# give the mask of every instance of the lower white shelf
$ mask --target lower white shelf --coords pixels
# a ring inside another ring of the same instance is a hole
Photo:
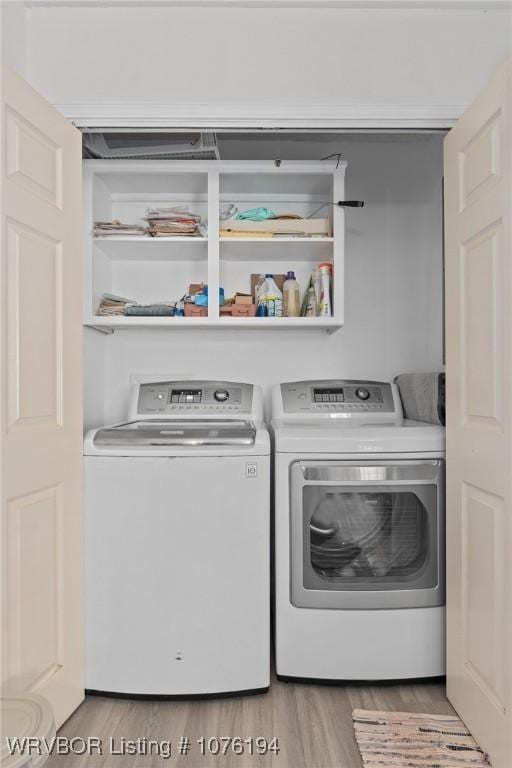
[[[315,317],[311,318],[297,317],[284,317],[280,318],[256,317],[160,317],[93,316],[84,323],[85,326],[107,331],[116,329],[159,328],[173,329],[188,328],[208,328],[270,330],[296,329],[321,330],[332,333],[341,327],[343,323],[336,317]]]

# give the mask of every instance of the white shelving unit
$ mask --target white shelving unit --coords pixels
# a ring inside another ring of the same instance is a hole
[[[84,324],[109,332],[115,329],[140,328],[299,328],[320,329],[332,332],[343,325],[344,273],[344,210],[331,204],[344,199],[345,163],[283,161],[279,167],[270,161],[119,161],[85,160],[84,168]],[[218,286],[223,286],[226,298],[237,292],[250,292],[250,274],[295,272],[303,295],[312,270],[322,261],[333,264],[333,316],[320,318],[255,318],[220,317],[218,302]],[[307,218],[313,215],[331,219],[330,236],[295,237],[291,236],[223,238],[219,236],[219,213],[225,204],[234,204],[241,210],[261,206],[269,207],[278,214],[297,213]],[[183,204],[209,222],[207,237],[93,237],[93,221],[118,219],[126,223],[139,223],[147,208]],[[108,292],[142,302],[177,300],[186,293],[189,284],[203,282],[209,285],[208,317],[107,317],[96,314],[101,295]]]

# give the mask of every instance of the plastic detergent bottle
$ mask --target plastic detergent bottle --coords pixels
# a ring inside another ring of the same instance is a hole
[[[258,294],[259,303],[267,307],[268,317],[281,317],[283,313],[283,308],[282,293],[274,281],[272,274],[266,274],[264,283],[260,287]]]
[[[332,266],[328,263],[323,263],[319,265],[321,281],[321,287],[320,304],[318,314],[323,317],[332,315],[331,292],[331,280]]]
[[[316,269],[312,272],[311,281],[315,291],[316,299],[316,304],[317,312],[320,305],[321,295],[321,275],[319,269]]]
[[[298,317],[300,312],[300,295],[299,286],[293,271],[288,271],[283,287],[283,314],[287,317]]]
[[[254,291],[255,295],[255,302],[256,306],[258,306],[260,302],[259,298],[261,290],[265,282],[265,276],[264,274],[260,274],[256,282]]]
[[[315,289],[313,285],[310,285],[307,294],[306,317],[317,317],[318,312]]]

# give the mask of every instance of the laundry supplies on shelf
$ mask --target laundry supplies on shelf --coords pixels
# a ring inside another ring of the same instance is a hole
[[[285,274],[271,273],[251,274],[251,294],[235,293],[233,297],[226,299],[220,315],[233,317],[248,316],[271,318],[312,318],[332,316],[331,280],[332,270],[330,263],[325,262],[320,264],[318,269],[314,269],[307,280],[303,294],[294,269]],[[233,305],[245,305],[251,309],[233,309]],[[324,303],[320,305],[317,299],[317,290]],[[222,305],[222,298],[218,303]],[[302,267],[301,273],[305,274]],[[320,314],[321,308],[324,314]]]
[[[323,262],[312,272],[303,297],[300,314],[303,317],[331,317],[333,314],[332,288],[333,280],[333,268],[331,262]]]
[[[300,292],[299,285],[296,279],[293,271],[289,271],[283,287],[283,313],[285,317],[297,317],[300,313]]]
[[[315,292],[315,298],[316,302],[315,315],[317,314],[318,307],[320,306],[321,292],[321,276],[320,271],[320,269],[313,270],[311,277],[311,282]]]
[[[344,212],[326,201],[343,199],[344,163],[283,161],[282,167],[267,161],[221,161],[215,164],[182,164],[153,161],[84,161],[84,201],[87,214],[84,269],[86,289],[83,322],[97,329],[173,328],[182,327],[259,329],[266,328],[335,330],[343,324]],[[332,263],[330,278],[330,309],[319,315],[321,284],[319,264]],[[106,293],[131,299],[126,302],[102,302],[99,312],[100,297]],[[285,299],[284,283],[290,271],[294,276]],[[310,285],[314,285],[316,299],[307,301]],[[257,295],[261,286],[264,291],[261,301]],[[210,297],[203,287],[209,282]]]
[[[263,316],[274,317],[282,317],[283,313],[283,293],[278,287],[271,274],[266,274],[265,278],[258,291],[258,308],[263,308]]]
[[[311,283],[305,296],[305,310],[304,315],[307,317],[316,317],[318,314],[318,305],[314,286]]]
[[[197,305],[207,307],[208,305],[208,285],[202,285],[193,295],[193,302]],[[222,306],[224,303],[224,289],[221,287],[219,287],[219,306]],[[192,290],[188,292],[192,294]]]
[[[318,311],[319,316],[332,316],[331,285],[332,265],[329,263],[323,263],[319,265],[320,277],[320,303]]]

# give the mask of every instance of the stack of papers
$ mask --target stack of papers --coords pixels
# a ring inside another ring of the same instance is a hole
[[[118,220],[114,220],[110,221],[95,221],[93,233],[96,236],[107,236],[111,237],[120,236],[145,236],[147,233],[147,229],[144,225],[130,224],[125,224]]]
[[[104,293],[101,298],[97,313],[98,315],[111,316],[124,315],[126,312],[126,308],[131,305],[136,303],[133,300],[107,293]]]
[[[145,219],[148,224],[148,234],[155,237],[176,236],[201,236],[202,232],[200,231],[201,217],[184,208],[178,207],[165,208],[147,209]]]

